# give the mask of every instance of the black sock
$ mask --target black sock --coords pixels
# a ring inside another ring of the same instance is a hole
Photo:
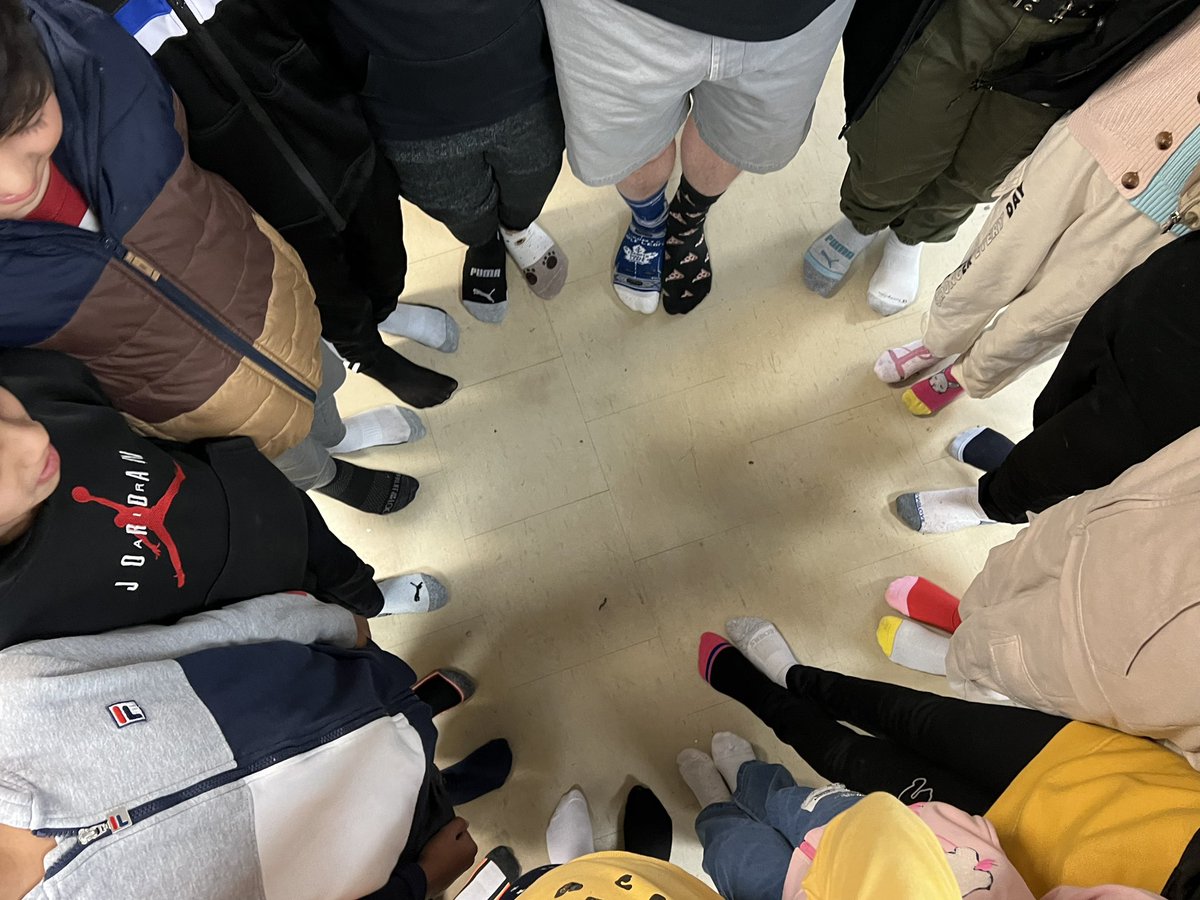
[[[430,706],[433,715],[436,716],[461,704],[474,693],[474,685],[470,677],[455,669],[439,669],[431,673],[414,686],[413,691],[420,700]]]
[[[412,362],[390,348],[385,348],[372,363],[360,365],[359,371],[381,383],[407,404],[419,408],[425,408],[438,405],[446,401],[458,387],[458,382],[452,378]]]
[[[707,196],[697,191],[682,177],[677,192],[669,207],[663,263],[662,299],[664,308],[668,314],[686,314],[704,300],[712,287],[712,269],[705,234],[706,214],[721,195]]]
[[[449,797],[453,805],[466,803],[494,790],[503,785],[512,769],[512,754],[508,742],[503,739],[495,739],[485,744],[454,765],[442,771]]]
[[[364,512],[382,515],[397,511],[408,505],[415,496],[420,483],[409,475],[363,468],[335,458],[336,474],[332,481],[316,490],[323,494]]]
[[[759,670],[733,645],[728,645],[717,653],[709,665],[708,681],[713,688],[754,710],[763,697],[779,687]]]
[[[963,462],[989,473],[999,468],[1016,445],[1002,434],[986,427],[963,446],[962,453]]]
[[[483,245],[468,247],[462,272],[461,299],[468,311],[481,321],[498,322],[504,318],[507,306],[506,253],[498,231],[493,240]]]
[[[623,824],[623,849],[628,852],[669,861],[672,842],[672,820],[661,802],[651,790],[641,785],[631,787],[625,806]]]

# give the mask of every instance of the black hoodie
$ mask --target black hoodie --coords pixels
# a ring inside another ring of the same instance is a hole
[[[37,511],[31,530],[0,550],[0,648],[28,640],[101,632],[138,624],[171,622],[182,616],[264,594],[302,589],[368,616],[383,606],[371,568],[331,534],[311,501],[243,437],[184,444],[145,438],[133,432],[82,363],[63,354],[36,350],[4,350],[0,352],[0,384],[21,399],[31,417],[44,426],[61,458],[61,483]]]

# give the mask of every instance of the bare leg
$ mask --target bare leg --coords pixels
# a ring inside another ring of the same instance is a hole
[[[694,120],[690,116],[684,127],[681,139],[681,150],[683,174],[694,188],[701,193],[710,196],[722,194],[732,183],[740,173],[739,169],[718,156],[701,138]]]
[[[673,139],[657,156],[625,179],[617,183],[616,187],[625,198],[635,201],[645,200],[654,195],[665,186],[674,168],[676,153],[675,143]]]

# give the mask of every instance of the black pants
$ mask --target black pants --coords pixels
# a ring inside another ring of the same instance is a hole
[[[361,616],[372,617],[381,611],[384,601],[383,594],[374,580],[374,569],[332,533],[319,511],[306,493],[297,489],[303,503],[307,520],[308,542],[308,565],[303,588],[319,600],[342,606]]]
[[[788,671],[786,690],[765,678],[742,701],[822,776],[860,792],[886,791],[907,802],[942,800],[974,815],[986,812],[1015,778],[1070,720],[1035,711],[952,699],[891,684],[860,679],[799,664]],[[845,725],[844,721],[870,733],[863,736]]]
[[[1126,470],[1200,425],[1200,302],[1200,234],[1192,234],[1163,247],[1111,289],[1085,314],[1033,411],[1034,431],[1017,445],[999,468],[982,476],[979,483],[979,503],[992,519],[1023,524],[1029,511],[1040,512],[1070,496],[1107,485]]]
[[[512,231],[526,228],[538,217],[560,173],[565,142],[563,120],[557,97],[552,97],[496,124],[449,137],[421,141],[387,142],[384,147],[399,177],[400,195],[446,226],[457,239],[468,246],[480,246],[493,241],[501,224]]]
[[[394,310],[405,283],[407,258],[403,242],[403,224],[397,177],[381,152],[358,204],[340,233],[325,219],[287,228],[281,233],[302,258],[315,292],[324,335],[345,359],[368,366],[388,349],[376,327]]]

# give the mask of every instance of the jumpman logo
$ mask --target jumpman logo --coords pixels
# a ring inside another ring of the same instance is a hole
[[[177,586],[181,588],[185,583],[185,575],[178,550],[165,524],[165,519],[186,475],[176,461],[174,478],[160,499],[151,507],[126,506],[92,494],[88,489],[78,486],[72,489],[71,496],[78,504],[95,503],[116,512],[113,522],[116,527],[124,529],[130,526],[144,526],[146,533],[139,535],[139,540],[157,558],[161,557],[162,547],[165,546],[174,569]]]

